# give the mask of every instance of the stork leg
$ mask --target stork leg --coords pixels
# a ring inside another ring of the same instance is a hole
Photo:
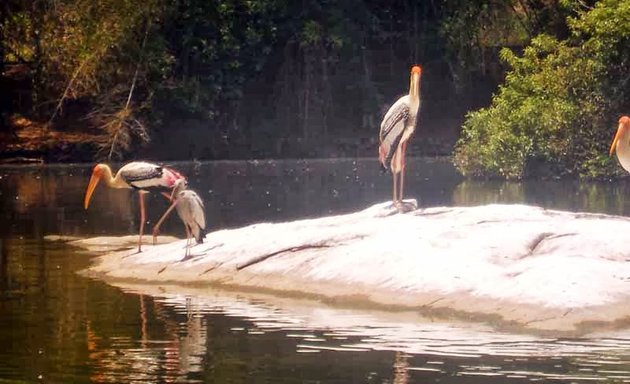
[[[399,164],[401,153],[401,149],[399,145],[395,151],[392,157],[391,162],[391,167],[393,182],[393,197],[392,199],[394,207],[398,207],[398,194],[399,182],[400,162]]]
[[[397,174],[393,171],[392,170],[393,189],[393,197],[392,201],[394,205],[396,205],[397,199]]]
[[[145,192],[141,190],[137,193],[139,193],[140,209],[140,225],[138,243],[138,253],[142,252],[141,249],[142,239],[146,217],[145,216],[145,209],[144,198]]]
[[[186,248],[189,248],[190,246],[190,242],[191,232],[188,226],[189,225],[185,225],[186,237],[187,241],[186,244]]]
[[[400,182],[399,189],[399,193],[398,200],[402,205],[403,197],[404,186],[405,168],[405,161],[406,149],[407,143],[406,142],[402,143],[401,157],[400,162],[401,160]]]
[[[157,240],[157,236],[159,231],[159,228],[163,222],[177,204],[177,201],[174,201],[165,212],[159,220],[154,227],[152,232],[153,236],[153,244],[155,245]]]
[[[401,156],[400,181],[398,194],[398,203],[397,208],[400,213],[405,213],[417,209],[417,204],[410,202],[403,202],[404,192],[404,181],[406,169],[406,154],[407,142],[402,144]]]
[[[153,228],[152,232],[153,236],[153,245],[156,245],[157,240],[157,236],[159,232],[159,228],[163,222],[170,213],[175,206],[175,205],[178,202],[174,201],[165,212],[160,219]],[[170,201],[172,196],[165,192],[160,192],[166,199]]]
[[[185,255],[184,259],[188,259],[188,258],[190,255],[190,245],[189,245],[191,237],[191,232],[188,226],[189,225],[185,225],[187,239],[186,246]]]

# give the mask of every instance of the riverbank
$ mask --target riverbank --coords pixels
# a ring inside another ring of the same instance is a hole
[[[30,120],[23,117],[13,116],[11,120],[11,127],[9,131],[0,133],[0,163],[9,164],[50,163],[79,162],[92,162],[100,145],[104,144],[107,140],[106,136],[80,130],[68,131],[61,131],[47,128],[46,124]]]

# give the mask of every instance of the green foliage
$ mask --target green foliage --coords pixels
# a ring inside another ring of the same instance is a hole
[[[519,178],[534,175],[562,176],[569,175],[597,177],[610,172],[613,163],[606,158],[608,140],[610,140],[612,123],[619,115],[619,106],[628,102],[627,92],[628,49],[629,28],[626,20],[630,20],[630,0],[606,0],[598,3],[592,11],[584,12],[570,22],[573,34],[568,40],[558,40],[546,35],[536,36],[520,57],[506,48],[501,53],[501,57],[511,68],[490,107],[468,114],[455,153],[455,161],[460,170],[467,175]]]
[[[454,0],[445,2],[446,15],[440,25],[440,33],[445,38],[447,52],[456,80],[456,86],[463,90],[478,78],[485,80],[484,75],[491,74],[493,66],[497,65],[497,53],[501,47],[521,47],[529,43],[532,37],[540,33],[555,35],[562,33],[564,29],[564,17],[567,11],[556,3],[525,0],[482,0],[460,1]]]
[[[613,115],[628,107],[628,0],[576,0],[448,0],[443,2],[366,0],[65,0],[5,0],[0,7],[0,55],[5,61],[29,66],[30,117],[62,126],[75,125],[99,129],[111,138],[103,152],[125,156],[157,134],[170,138],[187,136],[173,131],[189,129],[191,137],[212,147],[218,140],[248,150],[257,145],[263,156],[306,155],[283,149],[292,145],[315,155],[337,154],[333,143],[353,140],[367,148],[378,127],[383,108],[402,92],[410,63],[422,63],[426,70],[422,121],[425,128],[432,118],[435,126],[457,127],[465,111],[485,104],[509,65],[511,69],[489,108],[468,114],[456,158],[462,170],[470,174],[521,177],[551,164],[554,173],[595,174],[610,162],[598,155],[607,142]],[[504,49],[499,60],[500,47],[510,47],[519,53],[524,45],[530,44],[520,55]],[[203,155],[212,157],[221,150],[212,148]]]
[[[173,115],[191,114],[213,121],[229,114],[235,106],[233,103],[242,97],[247,80],[260,71],[271,51],[277,28],[277,19],[282,13],[282,1],[248,0],[209,1],[193,0],[167,0],[164,9],[164,24],[159,34],[164,40],[163,55],[172,57],[172,65],[166,73],[167,82],[157,84],[156,90],[158,107],[156,111],[164,110],[162,106],[167,105]]]
[[[69,92],[74,99],[99,95],[103,92],[103,88],[110,89],[132,78],[136,64],[139,59],[139,50],[145,27],[155,12],[155,2],[150,0],[144,1],[140,7],[136,1],[126,0],[66,0],[51,2],[46,8],[40,9],[44,22],[36,32],[41,51],[40,59],[46,78],[46,86],[50,94],[55,94],[69,86]]]

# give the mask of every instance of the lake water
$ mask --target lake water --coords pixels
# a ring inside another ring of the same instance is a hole
[[[112,286],[75,273],[90,264],[90,255],[64,244],[43,239],[47,235],[85,236],[134,234],[137,230],[137,200],[130,192],[98,187],[89,210],[82,209],[83,196],[92,166],[88,165],[0,167],[0,383],[168,382],[213,383],[413,383],[630,382],[630,333],[623,330],[582,338],[556,338],[505,332],[500,326],[448,318],[425,318],[413,313],[384,313],[364,309],[336,307],[293,297],[287,298],[209,289],[202,292],[171,287],[128,285]],[[279,221],[348,212],[390,199],[391,175],[382,173],[375,159],[344,159],[338,160],[226,162],[171,164],[189,177],[189,185],[204,198],[210,231],[264,221]],[[557,209],[630,215],[630,184],[624,180],[612,182],[544,181],[508,182],[462,180],[446,159],[414,159],[410,162],[405,196],[417,198],[422,206],[476,205],[490,203],[526,203]],[[165,199],[155,195],[147,199],[149,220],[152,224],[167,207]],[[161,233],[184,236],[183,226],[173,217],[166,222]]]

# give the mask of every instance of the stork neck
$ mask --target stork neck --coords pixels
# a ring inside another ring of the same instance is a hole
[[[122,179],[120,174],[116,174],[114,178],[111,168],[105,164],[101,164],[101,170],[103,174],[102,177],[107,185],[112,188],[128,188],[128,186]]]
[[[630,139],[629,135],[623,135],[620,139],[617,144],[616,150],[618,159],[623,168],[630,173],[630,147],[629,143]]]
[[[415,74],[411,76],[410,82],[409,95],[412,100],[416,100],[419,98],[420,86],[420,76],[417,74]]]

